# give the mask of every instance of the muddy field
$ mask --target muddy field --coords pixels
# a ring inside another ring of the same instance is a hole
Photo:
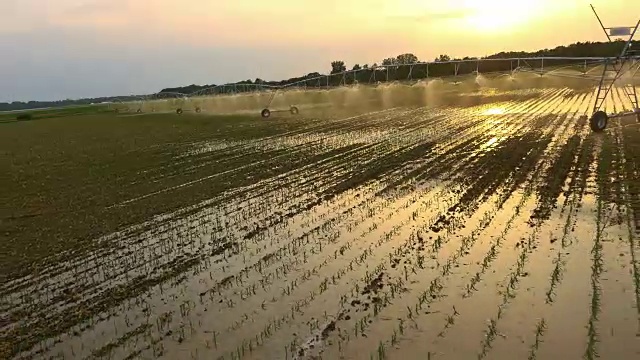
[[[441,103],[436,106],[372,109],[354,114],[276,116],[270,119],[163,114],[135,116],[109,114],[2,124],[2,166],[11,170],[1,178],[6,201],[2,212],[3,247],[0,298],[0,358],[225,359],[583,359],[640,359],[640,128],[633,119],[613,122],[604,134],[593,134],[581,115],[591,110],[594,93],[563,89],[506,92],[480,101]],[[620,108],[617,92],[608,109]]]

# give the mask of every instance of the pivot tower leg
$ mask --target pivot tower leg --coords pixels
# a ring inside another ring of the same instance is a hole
[[[638,98],[635,85],[631,83],[626,83],[621,86],[626,98],[628,99],[632,106],[632,111],[624,111],[617,114],[606,114],[604,107],[605,101],[613,88],[625,72],[631,71],[635,64],[635,58],[630,50],[634,36],[640,26],[640,19],[634,27],[618,27],[608,28],[604,26],[594,7],[591,6],[594,13],[607,38],[611,42],[613,37],[619,37],[624,36],[628,37],[626,42],[619,56],[615,58],[609,58],[605,60],[603,72],[599,84],[593,109],[593,113],[590,122],[591,128],[595,131],[603,131],[609,118],[614,118],[632,114],[636,114],[640,122],[640,111],[638,102]]]

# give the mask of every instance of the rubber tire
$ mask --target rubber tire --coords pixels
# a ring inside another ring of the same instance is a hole
[[[592,131],[597,132],[601,132],[605,130],[607,126],[608,120],[608,116],[606,112],[602,111],[596,111],[592,116],[589,121]]]
[[[296,115],[299,113],[299,109],[295,106],[291,106],[290,109],[291,114]]]
[[[196,107],[195,110],[196,113],[201,113],[201,108],[200,107]]]
[[[142,113],[142,110],[141,109],[137,109],[136,113],[137,112],[138,113]]]
[[[261,112],[261,116],[264,118],[269,118],[271,114],[270,110],[265,108]]]
[[[183,112],[184,111],[180,108],[179,107],[176,111],[177,114],[182,114]]]

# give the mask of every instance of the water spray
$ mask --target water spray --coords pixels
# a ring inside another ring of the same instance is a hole
[[[598,94],[590,126],[596,131],[602,131],[606,126],[608,119],[633,113],[640,115],[634,86],[625,86],[624,90],[631,101],[635,110],[622,113],[608,115],[601,110],[604,100],[614,83],[619,83],[623,75],[633,77],[640,68],[640,54],[631,50],[631,39],[640,25],[640,20],[635,27],[617,28],[603,28],[608,37],[628,34],[629,39],[621,55],[617,57],[538,57],[516,58],[479,58],[400,64],[380,65],[372,68],[347,70],[339,73],[321,75],[278,86],[263,84],[227,84],[214,86],[188,94],[175,92],[162,92],[140,98],[153,110],[162,109],[181,114],[188,111],[200,113],[205,109],[220,112],[236,113],[241,106],[242,111],[260,111],[261,118],[269,118],[272,113],[288,112],[294,115],[299,114],[299,106],[293,105],[272,109],[278,95],[291,104],[301,104],[307,101],[340,108],[360,108],[370,101],[365,96],[374,96],[370,103],[408,103],[415,96],[395,87],[403,85],[424,92],[423,97],[433,99],[432,93],[439,93],[446,90],[442,87],[446,82],[448,91],[470,86],[516,89],[538,86],[535,79],[574,79],[576,86],[598,86]],[[123,105],[123,110],[116,108],[116,111],[140,112],[149,107],[140,105],[134,100]],[[293,89],[301,90],[308,98],[301,98]],[[342,93],[340,89],[353,89],[352,92]],[[605,69],[602,74],[595,74],[601,67]],[[309,87],[319,93],[307,91]],[[338,86],[335,80],[341,78]],[[411,87],[416,84],[423,84],[418,87]],[[370,82],[362,81],[368,77]]]

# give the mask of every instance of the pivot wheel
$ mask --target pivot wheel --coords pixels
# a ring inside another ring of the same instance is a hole
[[[201,113],[201,111],[202,111],[200,107],[196,107],[195,110],[196,113]]]
[[[295,106],[291,106],[290,109],[291,114],[295,115],[299,113],[299,109]]]
[[[608,115],[603,111],[598,111],[594,113],[590,119],[590,125],[591,129],[595,132],[599,132],[603,131],[606,127],[608,122]]]
[[[182,108],[178,108],[176,111],[177,114],[182,114],[183,112]]]
[[[265,108],[261,111],[261,115],[263,118],[267,118],[270,117],[271,112],[270,111],[270,110]]]

